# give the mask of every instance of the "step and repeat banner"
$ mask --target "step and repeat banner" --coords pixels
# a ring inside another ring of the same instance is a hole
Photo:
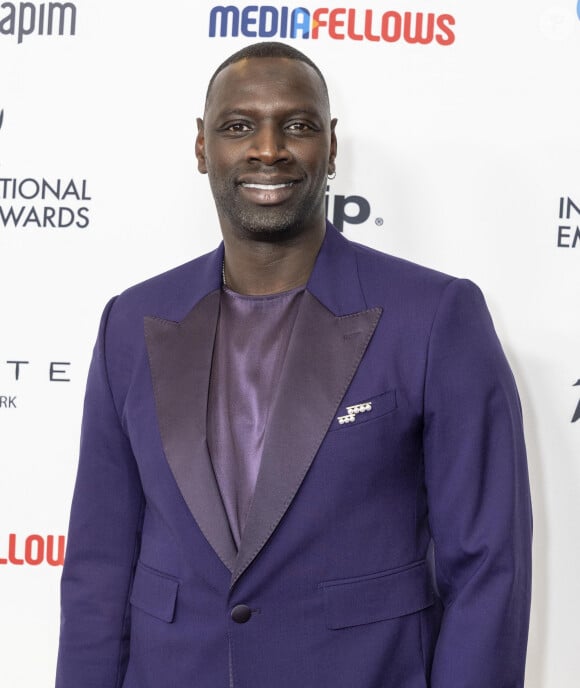
[[[206,176],[198,175],[194,156],[195,117],[202,114],[205,89],[214,68],[233,51],[258,40],[282,40],[307,53],[325,73],[338,126],[339,153],[336,178],[328,183],[328,216],[349,238],[455,275],[469,277],[482,287],[519,386],[524,409],[535,514],[534,596],[526,688],[572,688],[577,685],[580,547],[580,280],[580,4],[575,0],[488,0],[382,0],[252,4],[178,0],[78,0],[74,2],[1,2],[0,13],[0,647],[2,684],[14,688],[48,688],[53,682],[59,619],[58,599],[70,500],[75,473],[84,383],[100,314],[107,299],[132,284],[212,249],[221,238]]]

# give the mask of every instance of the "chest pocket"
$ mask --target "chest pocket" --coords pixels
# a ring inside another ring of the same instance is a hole
[[[330,427],[330,431],[341,430],[368,422],[393,412],[397,407],[396,390],[392,389],[378,395],[361,399],[356,401],[342,402],[334,419]]]

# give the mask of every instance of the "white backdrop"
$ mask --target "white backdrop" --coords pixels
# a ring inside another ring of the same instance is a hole
[[[580,419],[580,350],[580,167],[579,113],[580,9],[575,0],[491,0],[481,3],[441,0],[327,3],[330,12],[314,14],[323,4],[306,0],[294,5],[270,0],[269,9],[251,10],[242,1],[228,3],[240,11],[239,36],[209,36],[212,1],[78,0],[74,3],[1,3],[0,8],[0,650],[3,684],[15,688],[48,688],[53,682],[58,626],[59,543],[66,530],[76,464],[81,406],[87,367],[101,310],[108,297],[136,282],[213,248],[220,236],[206,178],[197,174],[194,159],[195,116],[201,114],[206,84],[215,66],[234,50],[261,38],[245,35],[257,29],[259,16],[283,16],[300,6],[321,20],[317,38],[283,38],[315,59],[327,77],[339,138],[338,174],[329,189],[329,217],[353,195],[366,199],[371,213],[363,224],[344,223],[345,235],[374,247],[480,283],[518,381],[524,408],[535,513],[535,570],[532,621],[526,688],[571,688],[577,685],[580,547],[577,529],[580,518]],[[435,15],[433,41],[413,44],[396,33],[407,12],[412,22]],[[351,33],[370,35],[380,35],[384,13],[387,38],[354,40],[348,36],[348,10],[354,11]],[[356,216],[364,200],[345,205],[345,214]],[[329,29],[331,9],[334,13],[334,39]]]

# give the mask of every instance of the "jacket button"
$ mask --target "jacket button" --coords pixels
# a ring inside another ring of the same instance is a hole
[[[250,619],[252,614],[251,610],[248,606],[243,604],[239,604],[234,607],[231,611],[231,617],[233,621],[240,624],[245,623]]]

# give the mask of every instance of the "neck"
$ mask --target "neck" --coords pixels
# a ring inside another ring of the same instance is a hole
[[[308,280],[324,237],[325,229],[323,225],[318,232],[309,232],[307,236],[296,237],[290,240],[281,242],[268,242],[245,239],[235,236],[224,236],[225,255],[224,262],[225,283],[231,289],[244,295],[259,295],[279,293],[304,285]]]

